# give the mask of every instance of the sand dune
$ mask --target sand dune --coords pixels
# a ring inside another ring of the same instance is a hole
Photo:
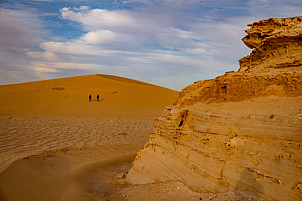
[[[177,98],[178,92],[165,88],[134,80],[115,76],[103,75],[88,75],[75,77],[40,81],[20,84],[0,86],[0,116],[14,115],[23,116],[55,116],[59,115],[70,116],[78,116],[135,117],[155,117],[159,116],[164,106],[169,105]],[[92,94],[92,102],[87,101],[89,94]],[[101,101],[97,102],[96,97],[99,93]]]

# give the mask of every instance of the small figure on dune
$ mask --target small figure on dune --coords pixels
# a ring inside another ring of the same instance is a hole
[[[97,96],[97,101],[99,101],[99,93]]]
[[[89,98],[90,103],[92,98],[91,94],[90,93]]]

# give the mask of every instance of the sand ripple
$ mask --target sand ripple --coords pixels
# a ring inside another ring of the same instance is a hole
[[[154,119],[142,119],[120,118],[87,118],[81,117],[77,118],[71,117],[66,118],[64,117],[57,118],[51,117],[40,118],[34,117],[0,117],[0,172],[4,171],[11,163],[19,159],[46,151],[71,147],[92,147],[101,145],[129,143],[130,144],[139,144],[140,140],[143,143],[148,140],[149,134],[152,130],[154,125]]]

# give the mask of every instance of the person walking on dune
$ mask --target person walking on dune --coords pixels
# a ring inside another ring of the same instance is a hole
[[[89,98],[90,103],[92,98],[91,94],[90,93]]]
[[[97,96],[97,101],[99,101],[99,93]]]

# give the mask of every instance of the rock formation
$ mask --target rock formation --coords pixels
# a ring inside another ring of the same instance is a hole
[[[262,199],[271,200],[302,200],[302,26],[301,17],[263,20],[252,24],[250,29],[246,31],[248,35],[243,40],[247,46],[254,49],[250,55],[240,60],[240,68],[238,72],[229,72],[212,80],[198,81],[182,90],[177,101],[173,106],[166,108],[161,117],[156,120],[155,127],[149,141],[138,154],[127,177],[129,182],[139,184],[177,180],[182,182],[196,192],[219,192],[237,190],[252,194]]]
[[[302,64],[302,36],[301,32],[302,28],[302,17],[297,17],[293,18],[276,19],[272,18],[268,20],[262,20],[249,25],[251,29],[246,30],[247,36],[243,38],[243,42],[250,48],[253,49],[252,54],[239,60],[240,66],[239,71],[253,70],[254,71],[260,71],[276,69],[294,67],[300,67]]]

